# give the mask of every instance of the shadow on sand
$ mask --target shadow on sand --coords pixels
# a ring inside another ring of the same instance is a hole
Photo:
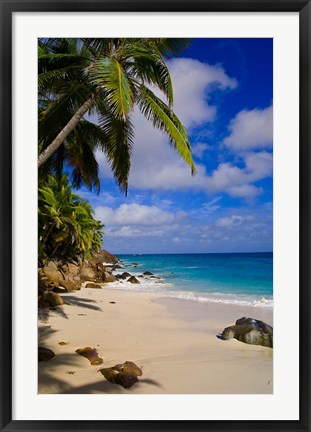
[[[65,394],[128,394],[142,385],[150,385],[151,388],[150,393],[152,393],[152,386],[163,388],[157,381],[147,378],[143,378],[130,389],[124,389],[119,385],[113,384],[108,381],[98,372],[98,382],[93,382],[81,386],[75,387],[65,380],[57,378],[55,373],[59,367],[68,366],[67,374],[75,373],[75,368],[81,365],[81,358],[75,353],[58,353],[55,357],[48,361],[39,363],[38,374],[39,392],[43,394],[42,388],[48,389],[48,393]],[[63,311],[62,306],[53,308],[39,309],[38,312],[42,325],[38,328],[38,346],[49,348],[49,339],[59,330],[54,330],[50,325],[44,325],[50,317],[57,314],[68,320],[68,315]],[[94,300],[87,298],[78,298],[73,295],[65,295],[63,296],[65,304],[93,310],[102,311],[102,309],[96,305]],[[40,389],[40,384],[45,386]]]
[[[98,374],[99,381],[96,383],[93,382],[82,386],[68,389],[62,392],[65,394],[100,394],[104,393],[109,394],[128,394],[135,390],[143,384],[148,384],[159,388],[163,388],[157,381],[150,379],[140,379],[133,387],[129,389],[125,389],[121,386],[117,384],[113,384],[103,378],[101,374]]]
[[[75,367],[77,364],[77,357],[75,353],[71,354],[57,354],[55,357],[48,361],[43,361],[39,362],[38,373],[38,386],[40,383],[44,383],[44,386],[49,388],[49,392],[56,393],[62,393],[67,390],[70,386],[66,382],[55,377],[54,372],[58,365],[68,365],[69,368]],[[47,325],[41,325],[38,330],[38,346],[42,347],[49,348],[49,339],[58,331],[53,329]],[[39,385],[38,388],[39,391]]]
[[[73,369],[80,364],[78,357],[76,353],[66,353],[62,354],[57,354],[54,358],[49,361],[45,362],[40,362],[40,366],[38,369],[38,381],[39,385],[44,383],[44,388],[48,388],[50,393],[63,393],[70,392],[71,385],[67,382],[56,377],[54,372],[56,371],[58,366],[68,366],[68,373]]]
[[[88,298],[84,298],[76,297],[73,295],[66,295],[66,294],[62,296],[66,305],[75,306],[79,307],[99,311],[103,310],[99,307],[95,305],[96,301]],[[68,314],[64,312],[62,306],[56,306],[58,307],[42,308],[38,308],[38,316],[39,320],[43,322],[47,322],[49,318],[55,314],[60,316],[68,320]]]

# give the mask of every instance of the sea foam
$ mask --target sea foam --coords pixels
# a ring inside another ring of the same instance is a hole
[[[123,267],[113,272],[114,275],[121,274],[126,271],[137,278],[140,283],[134,284],[121,279],[108,285],[114,289],[118,289],[158,293],[162,295],[191,301],[230,304],[268,308],[273,308],[272,285],[272,275],[273,257],[272,253],[251,253],[247,254],[202,254],[132,255],[120,256],[121,260],[118,264]],[[146,271],[150,271],[154,275],[140,276]]]

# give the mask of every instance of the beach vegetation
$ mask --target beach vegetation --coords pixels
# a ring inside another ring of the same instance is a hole
[[[59,179],[55,176],[50,175],[45,183],[39,187],[38,196],[38,209],[39,261],[44,262],[47,258],[54,259],[60,259],[64,258],[68,260],[79,255],[80,257],[85,258],[91,257],[95,253],[99,251],[102,243],[103,225],[94,218],[94,211],[89,203],[78,195],[73,193],[68,179],[68,175],[62,175]]]

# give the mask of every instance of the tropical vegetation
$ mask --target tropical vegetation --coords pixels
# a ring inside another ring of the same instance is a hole
[[[59,259],[64,258],[67,260],[75,257],[78,255],[82,258],[87,258],[92,256],[95,252],[99,251],[102,243],[103,225],[98,221],[94,219],[94,212],[90,204],[79,196],[73,193],[67,175],[63,175],[59,180],[54,176],[49,176],[47,182],[39,188],[38,200],[39,222],[39,227],[38,231],[39,239],[39,259],[42,263],[46,258]]]
[[[58,39],[39,39],[38,55],[39,69],[38,87],[39,111],[39,153],[38,164],[40,176],[44,177],[53,172],[61,173],[65,168],[70,172],[72,184],[79,188],[83,182],[87,187],[99,190],[98,164],[95,155],[98,150],[105,153],[120,189],[127,193],[132,151],[134,140],[134,129],[132,121],[134,109],[139,110],[155,127],[166,133],[170,142],[187,164],[195,171],[187,131],[173,111],[173,88],[170,74],[164,59],[180,53],[189,44],[189,40],[168,38],[148,39],[144,38],[84,39]]]
[[[39,258],[41,262],[48,258],[72,258],[78,255],[85,257],[91,256],[100,248],[103,225],[94,219],[94,212],[89,203],[72,192],[72,187],[79,188],[84,185],[90,189],[100,190],[99,168],[95,153],[100,151],[105,154],[120,189],[127,194],[134,135],[133,117],[134,111],[140,111],[152,125],[167,135],[171,144],[194,173],[195,169],[191,154],[191,148],[186,129],[173,111],[173,85],[165,60],[182,52],[191,42],[187,39],[161,38],[112,38],[108,39],[80,38],[45,38],[38,41],[38,138],[39,200]]]

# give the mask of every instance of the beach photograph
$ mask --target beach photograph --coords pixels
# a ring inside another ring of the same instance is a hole
[[[38,394],[223,394],[273,394],[273,38],[38,38]]]

